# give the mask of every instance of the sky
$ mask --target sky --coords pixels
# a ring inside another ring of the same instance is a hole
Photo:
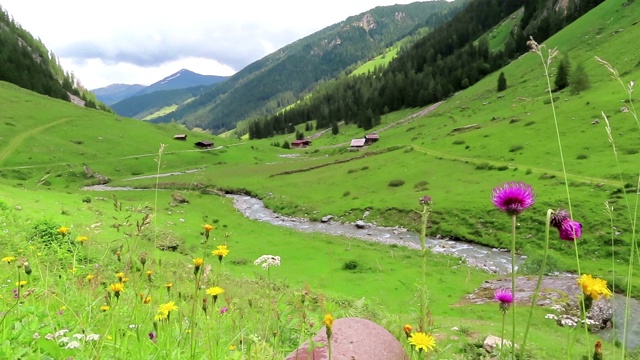
[[[187,69],[205,75],[230,76],[243,68],[282,47],[317,31],[378,6],[410,3],[417,0],[324,0],[320,1],[266,0],[126,0],[97,1],[77,0],[0,0],[0,5],[26,30],[44,43],[47,48],[55,53],[64,69],[73,73],[85,88],[94,89],[117,83],[149,85],[182,69]]]

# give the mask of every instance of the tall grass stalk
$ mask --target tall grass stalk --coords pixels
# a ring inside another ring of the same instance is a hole
[[[550,229],[551,215],[553,214],[553,210],[549,209],[547,212],[545,226],[545,245],[542,262],[540,266],[540,271],[536,285],[533,295],[528,319],[520,352],[520,359],[524,359],[524,356],[531,322],[533,315],[534,309],[536,305],[543,276],[544,276],[548,252],[550,239]]]
[[[421,244],[422,268],[422,276],[420,288],[420,304],[419,331],[426,332],[427,321],[428,295],[428,288],[426,283],[427,265],[427,261],[426,234],[430,212],[431,212],[431,197],[426,196],[419,201],[423,206],[421,214],[422,221],[420,238]]]
[[[573,220],[573,211],[569,186],[569,182],[566,167],[562,144],[559,127],[558,118],[556,112],[552,91],[551,82],[551,78],[549,72],[549,67],[554,59],[558,54],[557,48],[549,49],[546,57],[546,59],[541,49],[545,47],[545,45],[540,45],[531,38],[528,44],[532,52],[538,54],[541,60],[544,69],[547,86],[553,117],[556,135],[564,180],[569,214],[571,220]],[[573,241],[576,261],[576,268],[579,277],[582,273],[580,263],[579,251],[578,246],[578,241]],[[581,312],[582,322],[586,324],[586,312]],[[581,304],[583,310],[585,308],[584,297],[581,297]],[[585,339],[588,338],[588,329],[585,325]],[[570,352],[571,346],[569,346],[567,356],[570,356]]]

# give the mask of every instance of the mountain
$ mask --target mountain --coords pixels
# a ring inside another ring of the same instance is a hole
[[[213,88],[193,101],[181,106],[176,111],[154,120],[159,122],[178,121],[190,127],[200,127],[218,132],[231,128],[239,121],[273,114],[279,110],[293,103],[305,93],[310,91],[320,82],[330,80],[352,66],[375,57],[397,41],[425,28],[432,29],[451,18],[466,1],[459,0],[454,2],[440,1],[418,2],[406,5],[379,7],[349,18],[286,46],[249,65],[218,86]]]
[[[210,89],[210,86],[201,85],[182,89],[164,90],[155,91],[150,93],[135,96],[124,99],[112,105],[112,109],[119,115],[144,120],[165,109],[174,109],[183,104],[199,96]]]
[[[146,87],[146,86],[138,84],[131,85],[127,84],[113,84],[105,87],[94,89],[92,91],[96,96],[99,99],[107,105],[111,105],[117,102],[130,97],[137,93]]]
[[[105,87],[92,90],[98,99],[110,105],[116,104],[120,101],[134,97],[152,93],[158,91],[180,89],[184,89],[199,86],[210,86],[225,80],[229,77],[226,76],[202,75],[186,69],[182,69],[148,86],[141,85],[137,84],[133,85],[123,84],[113,84]],[[123,116],[134,116],[129,113],[117,113]],[[119,110],[113,109],[117,112]]]
[[[0,6],[0,81],[5,81],[50,97],[72,102],[79,105],[109,111],[108,107],[96,99],[95,95],[83,87],[73,74],[64,70],[58,62],[55,54],[47,49],[39,39],[35,39],[28,31],[24,29]]]
[[[164,90],[183,89],[203,85],[207,86],[216,84],[225,80],[229,77],[227,76],[203,75],[184,69],[183,69],[171,75],[170,75],[159,81],[150,85],[134,94],[133,96],[138,96]]]

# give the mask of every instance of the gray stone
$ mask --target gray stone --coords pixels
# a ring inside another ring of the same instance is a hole
[[[331,340],[332,344],[332,360],[408,360],[409,358],[400,342],[390,333],[378,324],[362,318],[342,318],[334,321]],[[313,342],[325,344],[321,347],[316,346],[310,354],[308,341],[304,343],[297,349],[290,353],[284,360],[328,360],[328,353],[326,328],[322,327],[313,338]]]
[[[487,352],[491,353],[494,352],[497,348],[501,348],[502,344],[506,347],[512,347],[511,342],[505,339],[504,342],[502,338],[492,335],[490,335],[485,338],[483,345],[483,347]],[[516,349],[518,348],[516,345]]]
[[[321,222],[326,223],[332,220],[334,216],[332,215],[329,215],[325,216],[321,218]]]
[[[359,229],[364,229],[366,227],[366,223],[364,221],[360,220],[359,220],[354,223],[355,227]]]

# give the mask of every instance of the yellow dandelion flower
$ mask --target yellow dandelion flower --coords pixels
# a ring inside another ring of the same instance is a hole
[[[233,344],[232,343],[229,347],[230,352],[231,351],[234,351],[236,348],[237,347]]]
[[[91,281],[95,276],[92,274],[90,274],[86,276],[86,280],[89,281]]]
[[[152,275],[153,273],[153,271],[149,270],[148,271],[147,269],[146,274],[148,277]]]
[[[158,313],[161,314],[167,315],[172,311],[178,310],[178,308],[173,301],[170,301],[170,302],[163,304],[161,304],[158,308]]]
[[[76,238],[76,242],[77,240],[78,242],[83,243],[90,239],[86,236],[79,236]]]
[[[7,262],[5,263],[9,264],[14,261],[15,261],[16,258],[13,256],[7,256],[2,258],[2,262]]]
[[[109,309],[110,311],[110,306],[106,305],[104,305],[100,307],[100,310],[104,312],[108,311]]]
[[[215,226],[209,224],[205,224],[204,226],[203,224],[203,227],[205,231],[205,232],[209,233],[211,230],[215,229]]]
[[[64,226],[62,226],[57,230],[59,234],[63,235],[63,236],[69,233],[69,228]]]
[[[27,281],[26,280],[22,280],[18,282],[17,285],[21,287],[24,287],[27,283]]]
[[[227,245],[219,245],[218,244],[217,249],[213,250],[212,253],[213,255],[218,257],[219,261],[222,261],[223,258],[229,254],[229,249],[228,251]]]
[[[593,278],[592,275],[584,274],[578,279],[578,283],[582,290],[585,296],[588,296],[594,300],[598,300],[600,296],[607,298],[612,297],[612,292],[608,289],[607,285],[607,281],[602,279],[597,278]]]
[[[125,277],[121,279],[122,283],[125,283],[129,281],[130,279],[127,277]]]
[[[324,317],[322,323],[329,328],[332,328],[333,322],[334,320],[331,314],[329,313],[327,313]]]
[[[121,280],[121,278],[122,280],[125,276],[124,272],[118,272],[116,275],[117,278]]]
[[[199,268],[200,267],[204,264],[204,259],[199,257],[193,259],[194,266]]]
[[[403,330],[406,336],[409,337],[411,335],[413,328],[410,324],[406,324],[403,328]]]
[[[220,287],[216,286],[215,286],[206,290],[206,293],[212,296],[217,296],[223,293],[224,293],[224,289]]]
[[[425,352],[434,350],[436,344],[435,340],[431,334],[426,334],[423,332],[415,332],[411,334],[408,340],[410,344],[414,346],[415,349],[419,351],[424,350]]]
[[[122,283],[115,283],[110,285],[110,289],[114,294],[117,297],[115,298],[119,298],[121,292],[124,291],[124,284]]]

